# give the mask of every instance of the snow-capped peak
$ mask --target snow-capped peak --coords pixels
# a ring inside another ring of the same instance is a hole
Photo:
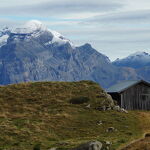
[[[39,30],[46,30],[47,29],[45,25],[41,24],[43,23],[37,20],[32,20],[28,22],[24,25],[24,28],[28,29],[31,33],[32,32]]]
[[[9,35],[5,34],[5,35],[0,36],[0,47],[1,47],[7,43],[7,38],[8,40]]]
[[[3,34],[9,34],[11,32],[11,28],[10,30],[7,26],[3,28],[1,32]]]
[[[72,47],[73,48],[75,47],[72,42],[59,33],[55,31],[49,29],[41,22],[37,20],[33,20],[29,21],[23,25],[18,27],[18,28],[11,29],[10,32],[11,33],[15,34],[15,40],[20,40],[20,36],[26,36],[26,38],[23,38],[28,40],[33,37],[36,38],[43,34],[47,32],[47,33],[51,34],[52,37],[49,42],[48,40],[45,44],[45,45],[49,45],[54,43],[58,45],[62,45],[67,43],[71,43],[70,44]],[[2,35],[0,35],[0,43],[4,43],[0,45],[4,45],[9,36],[9,34],[6,34],[6,35],[2,37]],[[3,30],[1,33],[3,34]],[[46,33],[45,36],[47,36]],[[8,30],[7,28],[6,30]]]
[[[52,30],[49,30],[49,32],[51,32],[52,36],[53,34],[53,38],[52,41],[51,41],[45,44],[56,43],[59,45],[62,45],[68,43],[66,42],[70,43],[70,44],[72,47],[73,49],[75,47],[73,43],[69,40],[64,37],[64,36],[57,32]]]
[[[145,52],[137,51],[139,52],[134,53],[130,55],[126,58],[124,59],[128,60],[135,61],[140,61],[142,63],[146,63],[150,62],[150,54],[149,54]]]
[[[125,58],[121,59],[117,58],[114,62],[125,61],[131,60],[132,61],[138,60],[143,61],[150,61],[150,54],[146,52],[141,51],[137,51],[139,52],[136,52],[132,54]]]
[[[11,32],[9,28],[7,27],[3,28],[0,32],[0,47],[1,47],[7,43],[7,39],[9,38],[9,33]]]
[[[131,57],[137,57],[142,56],[140,57],[144,56],[143,57],[147,56],[145,57],[149,56],[150,58],[150,55],[148,53],[140,51],[139,51],[137,52],[136,52],[128,56],[128,58]]]
[[[141,68],[147,66],[149,66],[150,62],[150,54],[146,52],[138,52],[134,53],[125,58],[121,59],[118,59],[112,63],[115,65],[121,67],[128,67],[136,69]]]
[[[20,34],[18,33],[22,34],[26,34],[33,33],[37,31],[43,31],[48,30],[46,26],[42,24],[43,23],[37,20],[32,20],[30,21],[29,21],[22,26],[19,27],[12,30],[13,34],[14,33]]]
[[[150,63],[150,54],[145,52],[138,51],[138,52],[132,54],[127,57],[122,59],[118,59],[115,61],[113,63],[118,66],[122,66],[131,67],[138,68],[147,64]]]
[[[31,32],[40,31],[45,31],[50,32],[53,36],[53,37],[52,41],[47,42],[46,45],[53,43],[58,43],[56,44],[61,45],[67,43],[67,42],[70,43],[71,46],[74,47],[72,42],[64,37],[64,36],[57,32],[49,29],[41,22],[37,20],[32,20],[28,22],[27,22],[24,27],[29,31]]]

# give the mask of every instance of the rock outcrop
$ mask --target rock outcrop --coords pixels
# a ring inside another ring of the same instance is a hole
[[[75,148],[71,150],[102,150],[102,146],[103,146],[101,142],[97,141],[93,141],[83,144],[76,148]]]

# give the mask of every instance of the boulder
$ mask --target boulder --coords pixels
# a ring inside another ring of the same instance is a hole
[[[109,105],[110,107],[114,107],[114,101],[111,96],[112,95],[106,94],[106,96],[110,104]]]
[[[119,105],[116,106],[115,107],[114,105],[113,110],[121,112],[120,111],[121,109]]]
[[[106,106],[102,106],[102,111],[106,111]]]
[[[124,113],[128,113],[128,111],[123,108],[122,107],[120,111]]]
[[[75,148],[71,150],[102,150],[102,146],[103,146],[101,142],[97,141],[93,141],[83,144],[76,148]]]
[[[108,147],[109,146],[112,144],[110,141],[105,141],[105,143]]]
[[[107,107],[106,110],[108,110],[108,111],[112,109],[111,107]]]
[[[123,108],[122,108],[118,105],[116,106],[115,107],[114,105],[113,110],[115,110],[119,112],[128,113],[128,111]]]

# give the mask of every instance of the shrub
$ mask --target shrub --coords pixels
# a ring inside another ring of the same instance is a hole
[[[125,143],[127,141],[125,139],[121,139],[117,142],[121,143]]]
[[[33,149],[34,150],[40,150],[41,148],[41,144],[36,144]]]
[[[83,104],[88,102],[89,101],[91,100],[87,97],[76,97],[71,99],[70,98],[70,103],[73,104]]]

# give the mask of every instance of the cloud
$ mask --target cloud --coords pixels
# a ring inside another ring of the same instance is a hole
[[[98,15],[87,19],[87,22],[91,22],[91,21],[95,23],[121,23],[119,24],[126,23],[130,24],[135,23],[144,23],[149,22],[150,24],[150,9],[148,10],[143,10],[123,12],[113,13],[109,14],[109,13],[105,15]]]
[[[15,6],[14,5],[10,6],[4,5],[4,6],[0,8],[0,13],[1,15],[5,14],[18,15],[25,15],[32,16],[30,15],[39,16],[43,15],[48,16],[56,16],[61,15],[61,16],[77,13],[75,14],[88,13],[96,13],[110,11],[118,9],[124,6],[118,1],[120,0],[91,0],[61,0],[61,3],[60,0],[47,0],[42,2],[40,1],[36,3],[27,3],[30,0],[26,0],[28,1],[26,3],[24,2],[22,6],[19,2],[19,4]],[[72,19],[74,16],[72,14]],[[87,15],[86,17],[88,17]]]
[[[0,29],[1,29],[7,26],[8,27],[14,27],[18,26],[22,24],[21,22],[17,22],[17,21],[13,19],[1,18],[0,19]]]
[[[85,43],[90,43],[98,50],[111,57],[111,59],[115,59],[117,57],[123,57],[123,54],[127,55],[132,52],[144,50],[150,48],[150,41],[149,43],[150,35],[150,2],[147,0],[123,0],[125,1],[117,0],[27,0],[23,1],[19,0],[2,0],[0,3],[0,28],[6,26],[18,26],[29,20],[36,19],[41,21],[45,24],[51,29],[59,32],[78,45],[81,45]]]

